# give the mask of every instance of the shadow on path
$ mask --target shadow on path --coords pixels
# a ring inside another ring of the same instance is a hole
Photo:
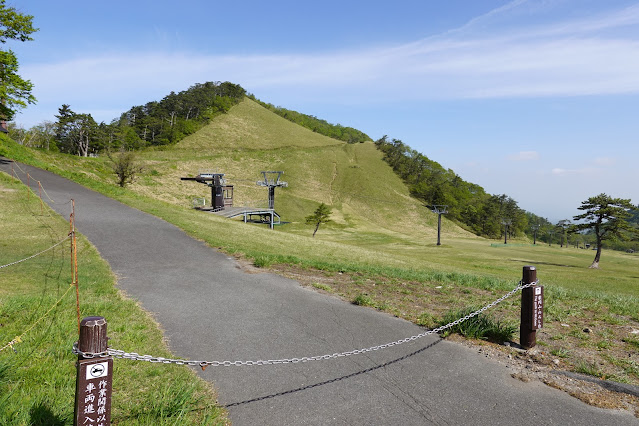
[[[439,339],[422,348],[401,357],[376,366],[359,371],[340,377],[317,383],[298,388],[269,395],[259,397],[244,401],[231,403],[224,405],[225,408],[244,405],[278,397],[295,393],[314,388],[337,382],[371,372],[391,365],[397,363],[414,356],[433,347],[443,340]]]

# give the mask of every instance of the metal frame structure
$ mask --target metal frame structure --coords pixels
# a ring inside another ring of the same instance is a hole
[[[201,172],[195,177],[182,177],[181,180],[186,181],[194,181],[205,184],[211,188],[211,208],[204,206],[198,209],[216,211],[223,210],[227,207],[233,207],[233,185],[226,185],[226,181],[223,173]]]
[[[261,171],[262,175],[264,176],[264,180],[255,182],[260,186],[267,187],[269,192],[268,195],[268,209],[274,209],[274,191],[276,187],[287,187],[288,183],[280,180],[283,171]]]
[[[448,205],[433,205],[432,208],[432,212],[438,214],[438,221],[437,242],[437,246],[441,245],[441,239],[440,241],[441,231],[441,218],[442,214],[447,214],[448,212]]]
[[[281,224],[281,219],[274,209],[274,191],[276,187],[287,187],[288,183],[281,180],[283,171],[261,171],[264,179],[256,182],[258,186],[267,187],[269,192],[267,208],[259,207],[233,207],[233,185],[226,185],[223,173],[201,172],[195,177],[184,177],[180,180],[189,181],[196,181],[207,185],[211,188],[212,194],[211,207],[202,206],[202,207],[194,205],[196,209],[209,211],[228,218],[242,216],[245,223],[249,221],[256,221],[262,223],[268,223],[272,230],[276,224]],[[252,218],[255,216],[259,217],[259,221]]]

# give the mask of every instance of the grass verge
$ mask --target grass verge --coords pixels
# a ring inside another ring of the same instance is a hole
[[[74,291],[68,291],[71,280],[69,244],[65,243],[35,258],[0,270],[0,348],[17,336],[22,336],[19,342],[0,351],[0,425],[49,424],[53,425],[72,424],[75,392],[75,356],[70,350],[77,337],[77,321]],[[212,388],[187,367],[116,360],[114,364],[112,421],[116,425],[227,424],[225,411],[215,404],[216,397]],[[83,237],[78,237],[79,280],[82,317],[93,315],[105,316],[109,322],[109,337],[121,343],[139,346],[142,352],[172,357],[165,344],[161,332],[153,319],[131,300],[122,296],[115,286],[115,279],[110,269],[97,252]],[[0,233],[3,237],[0,243],[0,266],[26,257],[52,246],[66,236],[69,226],[61,217],[47,208],[41,213],[40,201],[33,195],[27,200],[27,188],[0,172]]]

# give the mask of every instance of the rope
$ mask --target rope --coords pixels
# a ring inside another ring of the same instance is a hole
[[[1,348],[0,347],[0,352],[9,347],[16,353],[17,353],[16,349],[13,347],[14,345],[22,342],[23,336],[29,332],[41,321],[51,313],[51,312],[64,298],[74,286],[73,282],[67,289],[61,297],[49,308],[45,314],[44,314],[36,321],[29,327],[19,335],[12,340],[6,344]]]
[[[48,251],[49,251],[58,246],[70,238],[70,235],[67,235],[64,239],[52,246],[40,252],[26,258],[4,265],[0,266],[0,269],[20,263],[29,260],[38,256]]]

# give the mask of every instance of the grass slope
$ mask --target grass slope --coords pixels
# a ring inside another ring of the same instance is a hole
[[[182,206],[189,206],[193,197],[206,196],[210,201],[210,191],[205,186],[191,182],[185,183],[178,179],[183,176],[192,176],[204,170],[215,170],[225,174],[229,183],[235,186],[235,201],[237,205],[265,203],[267,196],[266,190],[255,185],[263,170],[282,170],[289,187],[276,189],[276,209],[286,221],[294,223],[286,231],[304,233],[309,229],[302,225],[306,217],[322,202],[332,206],[334,223],[329,234],[324,229],[318,236],[339,241],[367,240],[361,236],[373,235],[394,242],[417,233],[432,239],[436,232],[436,216],[409,195],[407,188],[382,159],[381,154],[372,143],[348,144],[319,135],[292,123],[263,108],[252,100],[246,99],[227,114],[216,118],[210,125],[166,151],[145,152],[143,157],[151,169],[152,176],[141,180],[130,187],[133,191]],[[472,236],[453,224],[445,221],[444,234]]]

